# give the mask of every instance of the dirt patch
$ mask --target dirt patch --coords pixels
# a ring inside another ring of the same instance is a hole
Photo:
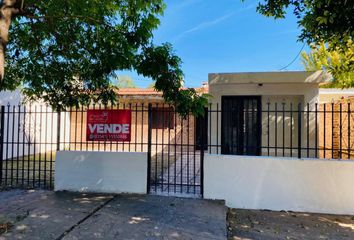
[[[354,216],[348,216],[334,215],[285,212],[261,211],[237,209],[229,209],[227,216],[228,224],[228,240],[251,239],[260,239],[264,240],[279,239],[354,239]]]
[[[23,214],[13,214],[1,215],[0,213],[0,235],[6,233],[11,230],[12,227],[17,223],[25,219],[29,214],[29,212],[27,212]]]
[[[0,223],[0,234],[2,234],[8,232],[8,231],[13,225],[9,222],[5,222],[7,223]]]

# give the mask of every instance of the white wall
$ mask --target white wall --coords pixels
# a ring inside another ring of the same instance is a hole
[[[253,157],[245,156],[223,155],[205,155],[204,164],[204,197],[210,199],[225,199],[228,207],[239,208],[258,209],[281,210],[338,214],[354,214],[354,161],[317,160],[313,159],[308,159],[304,160],[292,158]]]
[[[10,159],[30,155],[54,151],[57,149],[57,124],[58,115],[51,107],[47,106],[40,102],[33,102],[31,105],[23,103],[24,96],[21,94],[20,89],[12,92],[8,91],[4,91],[0,92],[0,105],[5,105],[4,130],[4,142],[3,159]],[[69,128],[67,127],[70,122],[69,113],[65,112],[61,112],[61,132],[60,134],[61,148],[65,148],[64,143],[69,142]]]
[[[21,103],[23,103],[22,102],[24,98],[19,89],[14,91],[1,91],[0,94],[0,105],[5,105],[9,104],[13,105],[17,105]]]
[[[138,193],[145,194],[147,185],[147,153],[125,152],[98,152],[76,151],[59,151],[56,156],[55,177],[55,191],[67,190],[71,191],[88,192],[122,193]]]

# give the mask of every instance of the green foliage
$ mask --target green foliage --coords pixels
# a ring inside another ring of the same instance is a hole
[[[302,30],[300,37],[299,35],[300,40],[305,40],[309,43],[331,42],[332,44],[345,46],[346,42],[352,37],[354,36],[354,0],[265,0],[258,4],[257,11],[266,16],[277,18],[284,18],[288,9],[292,9],[298,19],[298,23]]]
[[[115,85],[119,88],[135,88],[137,87],[134,81],[130,76],[124,75],[118,75],[116,79],[113,81]]]
[[[301,59],[306,70],[308,71],[325,70],[330,72],[333,77],[333,81],[325,87],[336,87],[345,88],[354,87],[354,45],[352,40],[348,40],[345,46],[346,48],[333,46],[332,44],[327,44],[322,43],[319,45],[311,45],[312,50],[308,54],[304,52],[301,55]]]
[[[171,44],[164,44],[161,46],[151,46],[144,49],[142,54],[138,57],[136,69],[138,73],[148,77],[150,77],[156,81],[154,88],[158,91],[163,91],[163,96],[167,103],[170,103],[175,105],[177,111],[185,118],[190,111],[196,115],[204,115],[204,107],[208,102],[209,95],[203,94],[198,94],[193,88],[186,89],[182,89],[183,85],[183,74],[180,68],[181,59],[173,53]]]
[[[163,91],[167,102],[175,104],[184,116],[188,110],[198,113],[205,101],[204,97],[198,96],[191,90],[180,91],[181,86],[182,72],[180,68],[180,59],[172,53],[172,47],[167,44],[160,46],[154,46],[152,42],[153,32],[160,24],[159,18],[163,13],[165,6],[162,0],[45,0],[26,0],[18,15],[13,20],[10,30],[10,40],[6,50],[7,55],[6,74],[0,89],[14,89],[21,86],[30,100],[42,99],[57,109],[100,101],[104,104],[115,103],[117,98],[115,89],[118,88],[110,83],[110,79],[116,70],[128,70],[137,69],[142,75],[150,77],[156,81],[156,89]],[[181,107],[189,101],[193,101],[187,105],[192,108]]]

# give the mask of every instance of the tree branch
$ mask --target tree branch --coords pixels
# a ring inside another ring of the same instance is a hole
[[[59,16],[38,16],[30,14],[26,14],[26,13],[20,15],[31,19],[74,19],[89,20],[98,24],[101,24],[111,27],[113,26],[107,24],[104,22],[88,16],[78,15]]]

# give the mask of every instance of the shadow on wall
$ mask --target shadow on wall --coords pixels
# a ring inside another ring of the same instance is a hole
[[[51,152],[56,150],[58,146],[58,113],[52,111],[50,107],[38,104],[33,104],[31,105],[9,105],[5,106],[4,125],[4,140],[3,159],[13,159],[25,156],[35,156],[42,153]],[[66,148],[66,143],[69,140],[67,136],[69,136],[68,131],[63,125],[60,129],[60,141],[59,148]],[[70,119],[67,113],[61,113],[61,119]]]

